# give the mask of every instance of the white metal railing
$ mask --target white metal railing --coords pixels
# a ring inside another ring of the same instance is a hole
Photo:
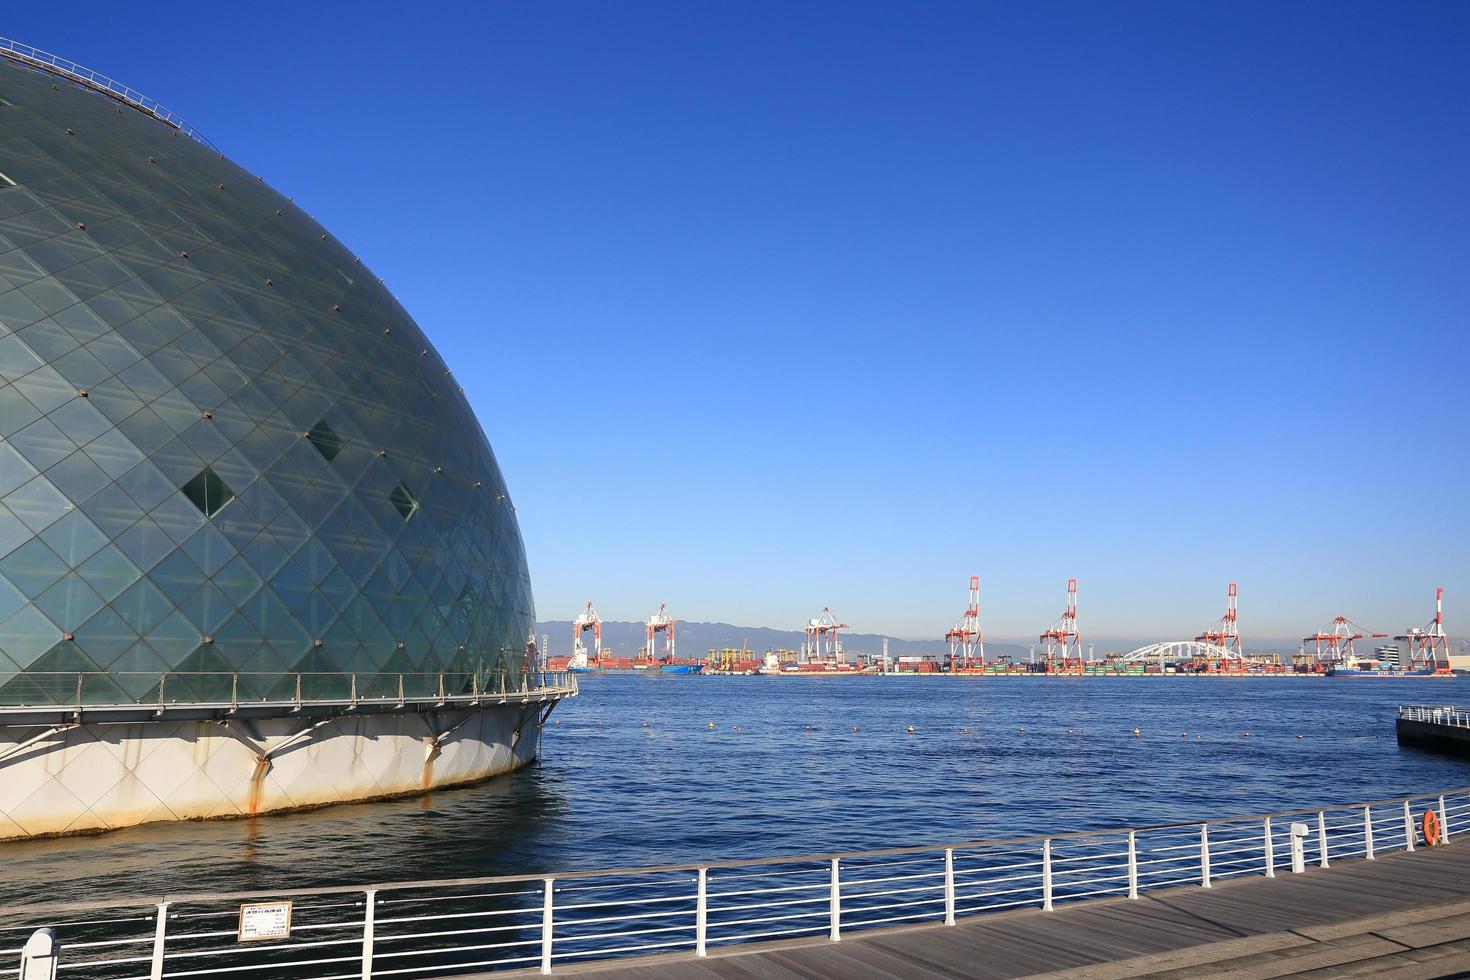
[[[1061,904],[1103,896],[1135,898],[1150,890],[1190,885],[1208,888],[1231,878],[1285,874],[1422,846],[1423,811],[1434,810],[1439,844],[1470,831],[1470,787],[1450,791],[1347,806],[1210,821],[885,850],[665,866],[256,892],[183,895],[0,907],[0,978],[16,976],[20,947],[35,928],[52,927],[62,942],[62,964],[66,977],[105,980],[258,976],[318,980],[453,976],[499,969],[538,969],[658,952],[705,956],[711,949],[759,941],[823,938],[836,943],[848,934],[896,924],[953,924],[966,917],[1017,907],[1049,910]],[[270,941],[237,941],[242,902],[291,901],[289,935]]]
[[[153,99],[112,78],[52,53],[9,38],[0,37],[0,56],[57,75],[114,98],[167,124],[199,142],[219,152],[197,129]]]
[[[515,670],[399,673],[200,671],[141,672],[121,671],[10,671],[0,671],[0,719],[11,709],[84,711],[109,708],[140,707],[163,711],[171,707],[210,706],[233,710],[255,706],[283,706],[298,710],[307,705],[399,705],[411,702],[460,702],[512,696],[575,695],[579,685],[575,673]]]
[[[1403,720],[1435,724],[1453,727],[1470,729],[1470,709],[1447,706],[1400,705],[1398,711],[1398,717]]]

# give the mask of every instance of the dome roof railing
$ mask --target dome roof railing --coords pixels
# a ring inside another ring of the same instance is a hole
[[[0,37],[0,56],[24,66],[63,78],[121,102],[172,127],[217,152],[217,148],[195,128],[156,101],[110,77],[54,54],[9,38]]]

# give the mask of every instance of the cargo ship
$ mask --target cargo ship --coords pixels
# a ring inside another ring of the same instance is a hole
[[[1329,667],[1325,673],[1330,677],[1395,677],[1454,676],[1447,666],[1441,667],[1434,660],[1403,667],[1401,651],[1397,644],[1387,644],[1376,648],[1374,657],[1369,658],[1350,655],[1340,662]]]
[[[697,674],[702,673],[705,664],[695,661],[683,661],[679,662],[669,662],[661,663],[658,668],[661,673],[674,674]]]

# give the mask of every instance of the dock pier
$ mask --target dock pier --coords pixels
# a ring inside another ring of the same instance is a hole
[[[1463,755],[1470,755],[1470,709],[1450,706],[1439,707],[1415,705],[1399,706],[1396,728],[1398,742],[1403,745]]]

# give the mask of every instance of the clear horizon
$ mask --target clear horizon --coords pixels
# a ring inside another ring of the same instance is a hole
[[[168,2],[146,18],[116,7],[11,10],[6,33],[123,80],[189,119],[230,157],[303,205],[385,278],[465,386],[516,499],[541,619],[570,619],[590,597],[607,618],[641,620],[665,601],[679,619],[798,627],[827,605],[858,632],[938,636],[962,615],[968,575],[980,574],[986,634],[1036,635],[1061,613],[1066,578],[1079,577],[1083,636],[1194,636],[1222,614],[1227,581],[1238,581],[1244,637],[1303,637],[1339,614],[1392,635],[1429,621],[1441,585],[1452,641],[1470,619],[1465,498],[1470,244],[1470,137],[1460,108],[1470,89],[1470,8],[1462,4],[777,5],[499,6],[450,3],[411,19],[328,2],[268,18]]]

